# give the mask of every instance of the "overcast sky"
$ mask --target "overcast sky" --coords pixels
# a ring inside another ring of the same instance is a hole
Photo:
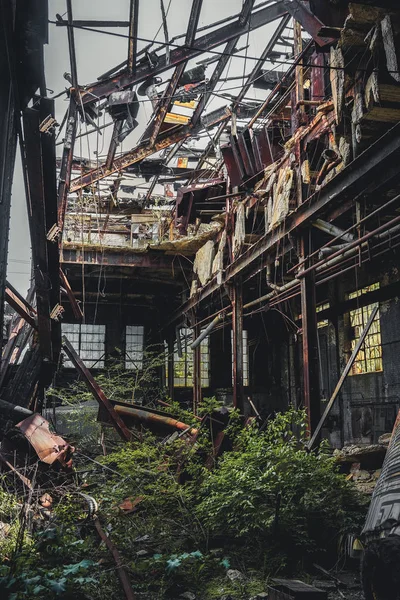
[[[9,253],[8,279],[24,296],[29,285],[30,271],[30,242],[20,161],[18,153],[13,187]],[[94,82],[99,75],[126,59],[128,42],[126,38],[79,30],[75,30],[78,77],[80,85]],[[45,64],[48,95],[57,94],[70,85],[63,76],[70,68],[66,28],[49,24],[49,43],[45,48]],[[129,0],[72,0],[74,19],[119,20],[129,20]],[[276,22],[241,38],[238,47],[249,45],[247,52],[241,51],[242,58],[236,58],[230,61],[224,75],[241,75],[250,71],[255,62],[250,58],[259,56],[278,22]],[[139,11],[139,38],[164,41],[164,34],[161,25],[160,0],[141,0]],[[204,0],[199,22],[199,27],[240,12],[243,0]],[[167,16],[169,39],[186,31],[192,0],[163,0],[169,11]],[[74,155],[94,158],[93,151],[97,149],[101,155],[107,152],[111,127],[100,137],[94,134],[76,141]],[[126,138],[117,151],[125,151],[135,146],[151,115],[151,105],[143,97],[138,116],[139,127]],[[49,20],[55,20],[57,13],[66,17],[66,0],[49,0]],[[68,105],[67,96],[62,96],[56,103],[56,118],[60,124]],[[238,93],[241,80],[218,85],[230,94]],[[228,102],[215,96],[210,103],[208,110]],[[256,99],[265,97],[263,92],[250,90],[248,97]],[[123,36],[129,32],[124,28],[106,29]],[[146,41],[138,40],[138,50],[147,45]],[[215,63],[207,69],[206,77],[211,76]],[[166,82],[172,72],[166,72],[161,76]],[[188,69],[196,64],[197,59],[189,63]],[[57,146],[57,155],[61,154],[62,146]],[[83,123],[80,128],[83,133],[86,127]]]

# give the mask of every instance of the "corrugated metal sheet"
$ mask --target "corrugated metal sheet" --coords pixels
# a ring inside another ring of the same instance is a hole
[[[362,535],[367,538],[381,534],[386,535],[393,533],[400,525],[400,411],[399,412],[393,430],[390,444],[386,455],[384,461],[381,474],[373,493],[365,524]]]
[[[49,464],[53,464],[57,459],[63,466],[70,467],[72,463],[71,456],[75,449],[67,443],[64,439],[57,435],[50,432],[48,421],[38,414],[33,414],[16,425],[21,431],[32,446],[37,454],[40,461]]]

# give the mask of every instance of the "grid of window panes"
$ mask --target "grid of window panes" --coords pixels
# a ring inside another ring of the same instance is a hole
[[[193,384],[193,372],[194,354],[190,346],[192,342],[192,331],[187,328],[180,329],[181,357],[179,357],[177,343],[175,340],[174,351],[174,386],[179,387],[191,387]],[[201,369],[201,387],[209,387],[209,341],[207,337],[200,343]],[[168,364],[166,361],[167,369],[167,378],[168,376]]]
[[[378,372],[383,370],[382,357],[382,351],[379,309],[372,323],[363,345],[358,353],[351,370],[351,375],[355,375],[372,372]],[[373,310],[379,303],[375,303],[364,307],[355,309],[350,311],[350,324],[354,331],[354,338],[351,342],[351,350],[353,351],[364,329]],[[356,291],[348,295],[349,299],[355,298],[379,288],[379,282]]]
[[[144,337],[144,327],[138,325],[126,326],[125,339],[125,368],[139,370],[143,368]]]
[[[248,341],[248,334],[247,330],[243,330],[243,385],[248,387],[249,383],[249,362]],[[233,381],[233,332],[231,329],[231,338],[232,360],[232,383]]]
[[[66,336],[87,367],[104,368],[105,342],[105,325],[75,324],[62,323],[62,334]],[[74,367],[68,359],[63,363],[67,367]]]

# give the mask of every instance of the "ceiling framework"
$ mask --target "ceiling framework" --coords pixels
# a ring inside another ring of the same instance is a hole
[[[43,90],[31,108],[22,107],[22,147],[33,253],[36,302],[25,303],[7,290],[7,296],[31,328],[38,330],[38,344],[26,371],[37,374],[38,355],[54,367],[61,345],[60,328],[56,323],[60,286],[65,295],[63,306],[75,321],[99,323],[109,305],[128,306],[172,345],[176,326],[191,327],[198,337],[202,327],[215,332],[228,326],[233,328],[233,395],[235,405],[243,412],[243,320],[275,308],[293,323],[301,321],[301,346],[304,375],[302,392],[311,430],[318,430],[319,393],[316,319],[317,301],[323,300],[331,282],[390,257],[396,261],[396,249],[400,244],[400,177],[398,169],[400,153],[399,12],[377,4],[373,22],[359,5],[345,1],[338,6],[327,0],[307,4],[299,0],[243,1],[239,14],[199,27],[206,1],[192,0],[185,32],[169,40],[170,21],[162,3],[163,42],[151,41],[141,50],[141,0],[131,0],[126,22],[74,21],[72,1],[67,0],[67,18],[56,16],[55,26],[67,29],[70,63],[69,108],[62,128],[64,149],[56,162],[54,125],[47,131],[54,109]],[[126,59],[91,84],[81,82],[75,49],[77,31],[107,31],[108,26],[126,31]],[[104,155],[77,150],[77,138],[101,135],[111,124],[113,131]],[[193,394],[195,411],[201,398],[199,360],[197,352]],[[263,33],[262,53],[255,51],[254,36],[257,31]],[[142,106],[151,107],[151,117],[143,121]],[[15,321],[16,335],[24,333],[20,322]],[[33,374],[26,385],[34,389]],[[5,355],[11,359],[11,342]]]

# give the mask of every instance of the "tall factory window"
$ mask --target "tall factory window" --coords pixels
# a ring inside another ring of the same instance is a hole
[[[138,325],[126,326],[125,349],[125,368],[139,370],[143,368],[144,337],[144,327]]]
[[[89,368],[104,368],[105,344],[105,325],[75,324],[62,323],[62,334],[66,336],[85,364]],[[67,367],[74,367],[70,361],[65,361],[64,364]]]
[[[378,372],[383,370],[382,357],[382,350],[379,309],[367,334],[364,344],[358,353],[351,370],[350,374],[354,375],[373,372]],[[350,321],[350,325],[352,329],[351,351],[353,351],[365,327],[373,309],[379,304],[374,303],[367,306],[351,310],[349,314]],[[366,293],[379,289],[379,282],[366,287],[349,294],[348,299],[359,297]]]
[[[248,341],[248,332],[245,330],[243,330],[243,385],[248,387],[249,383],[249,362]],[[231,337],[232,359],[232,383],[233,381],[233,332],[231,329]]]
[[[183,327],[180,331],[181,358],[179,355],[177,342],[175,340],[174,351],[174,386],[179,387],[191,387],[193,384],[193,361],[194,363],[193,351],[190,347],[192,340],[192,330]],[[207,337],[200,343],[201,363],[201,387],[209,387],[209,341]]]

